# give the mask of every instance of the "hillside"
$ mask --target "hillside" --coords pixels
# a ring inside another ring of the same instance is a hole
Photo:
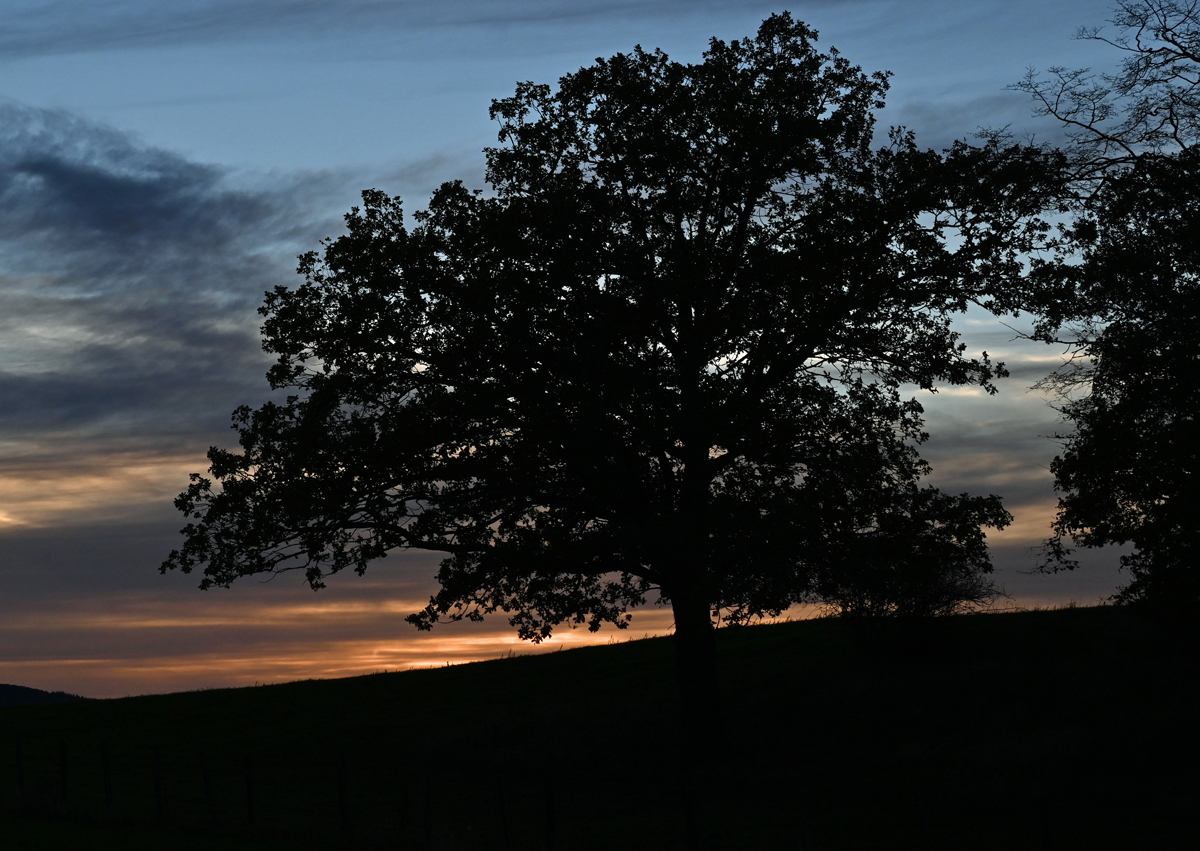
[[[9,684],[0,684],[0,707],[13,706],[29,706],[53,704],[82,700],[80,696],[63,692],[49,692],[34,688]]]
[[[670,639],[649,640],[439,669],[263,687],[0,709],[7,745],[0,753],[0,817],[11,848],[176,848],[472,848],[674,849],[680,818],[671,775],[674,692]],[[1128,848],[1173,846],[1180,831],[1191,832],[1198,795],[1195,660],[1180,643],[1132,610],[1095,608],[950,618],[925,623],[814,621],[724,630],[719,635],[728,741],[712,749],[711,778],[721,803],[710,816],[718,847]]]

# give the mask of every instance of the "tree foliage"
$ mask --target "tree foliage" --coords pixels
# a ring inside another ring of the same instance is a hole
[[[844,616],[874,616],[931,617],[971,611],[990,606],[1001,592],[988,576],[992,568],[982,527],[1004,528],[1012,519],[997,497],[951,496],[929,487],[892,495],[885,484],[881,491],[856,494],[871,507],[865,512],[855,499],[829,523],[832,531],[822,558],[814,560],[810,597]],[[882,495],[886,507],[876,507]]]
[[[1040,303],[1039,338],[1064,343],[1073,354],[1067,365],[1043,383],[1061,394],[1064,419],[1074,427],[1051,468],[1062,496],[1043,567],[1052,570],[1077,566],[1072,546],[1133,545],[1121,562],[1133,579],[1116,598],[1194,604],[1200,600],[1200,581],[1196,576],[1197,528],[1190,511],[1195,502],[1197,459],[1196,323],[1200,316],[1200,153],[1200,3],[1174,0],[1139,0],[1119,3],[1113,21],[1121,33],[1109,39],[1097,28],[1080,30],[1080,37],[1104,40],[1126,54],[1119,73],[1106,76],[1052,68],[1050,81],[1030,77],[1021,85],[1039,100],[1041,112],[1060,118],[1071,128],[1076,191],[1057,257],[1037,270],[1052,297]]]
[[[1085,547],[1132,543],[1133,551],[1121,558],[1133,581],[1118,594],[1120,600],[1200,601],[1200,579],[1195,568],[1200,532],[1194,518],[1197,490],[1200,394],[1196,382],[1200,361],[1195,332],[1200,319],[1200,153],[1189,150],[1167,156],[1145,157],[1106,186],[1070,231],[1079,255],[1070,271],[1078,286],[1071,310],[1070,342],[1082,356],[1048,382],[1066,396],[1062,411],[1075,428],[1050,467],[1063,494],[1047,554],[1049,567],[1075,566],[1067,539]]]
[[[347,233],[301,259],[302,284],[267,296],[263,345],[279,359],[268,376],[287,401],[235,412],[240,449],[210,451],[210,476],[196,476],[176,504],[191,520],[163,569],[204,569],[203,587],[227,585],[240,576],[299,569],[315,589],[334,571],[357,570],[399,548],[445,552],[430,605],[409,619],[419,627],[503,611],[523,638],[544,639],[558,624],[627,624],[630,609],[658,596],[674,608],[686,693],[702,701],[712,669],[711,620],[714,608],[737,620],[777,611],[816,592],[818,575],[833,576],[851,545],[865,558],[885,550],[895,567],[944,558],[953,570],[987,568],[981,527],[1008,521],[996,498],[954,497],[922,487],[920,405],[901,396],[901,385],[990,384],[1003,367],[964,351],[950,320],[972,303],[1001,306],[1027,247],[1044,232],[1030,221],[1045,189],[1044,151],[960,145],[943,155],[919,149],[911,135],[896,131],[878,148],[873,111],[881,107],[888,80],[815,48],[816,33],[785,14],[769,18],[753,38],[711,43],[700,64],[682,64],[639,48],[567,74],[555,88],[526,82],[492,107],[501,145],[486,152],[489,194],[446,183],[407,225],[399,200],[372,190],[346,218]]]

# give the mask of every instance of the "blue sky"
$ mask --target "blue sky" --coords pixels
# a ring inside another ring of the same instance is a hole
[[[478,149],[494,137],[485,112],[489,99],[509,94],[515,80],[547,80],[638,43],[694,60],[712,35],[730,38],[753,32],[760,20],[780,7],[770,3],[658,0],[597,2],[450,0],[443,2],[310,2],[306,0],[211,1],[164,4],[144,1],[112,3],[10,2],[0,49],[0,94],[15,101],[99,121],[193,160],[254,169],[351,169],[443,172],[457,176],[479,164]],[[935,146],[972,129],[972,121],[1025,120],[1024,98],[1001,91],[1030,64],[1086,64],[1106,57],[1101,47],[1068,40],[1076,27],[1105,17],[1104,3],[952,2],[941,0],[830,0],[791,7],[793,14],[819,28],[825,42],[870,70],[885,68],[896,73],[888,121],[918,126]]]
[[[181,524],[170,503],[211,444],[229,444],[228,413],[267,398],[255,311],[265,289],[294,280],[295,256],[340,229],[340,216],[368,186],[402,194],[412,210],[444,179],[482,185],[482,148],[496,139],[486,108],[521,80],[546,81],[638,43],[695,62],[710,38],[748,35],[779,5],[715,0],[440,2],[273,0],[84,3],[19,1],[0,12],[0,582],[0,681],[105,695],[356,672],[499,654],[510,647],[503,621],[417,637],[401,619],[428,594],[431,560],[395,556],[361,579],[347,576],[317,597],[294,581],[200,594],[193,579],[155,572]],[[1111,50],[1070,38],[1078,26],[1105,22],[1107,3],[828,0],[789,7],[853,62],[896,74],[881,125],[907,124],[932,148],[988,125],[1054,140],[1058,128],[1033,120],[1025,97],[1003,89],[1032,66],[1111,66]],[[995,399],[958,393],[927,400],[936,482],[954,490],[1001,493],[1018,517],[1015,529],[993,539],[1002,581],[1020,605],[1097,601],[1117,583],[1112,554],[1097,554],[1088,570],[1057,577],[1026,577],[1028,548],[1045,536],[1054,498],[1046,468],[1054,452],[1055,413],[1028,387],[1058,362],[1056,352],[1011,341],[1012,333],[990,317],[972,315],[961,325],[971,346],[1007,357],[1015,372]],[[669,615],[651,611],[635,624],[635,633],[668,629]]]

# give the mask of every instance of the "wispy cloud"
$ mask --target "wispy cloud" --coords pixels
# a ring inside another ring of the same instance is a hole
[[[129,0],[100,4],[69,0],[50,3],[28,0],[7,6],[0,50],[8,58],[93,51],[236,41],[269,41],[274,38],[292,39],[305,34],[323,38],[348,33],[421,30],[436,27],[499,27],[521,24],[557,24],[620,17],[657,17],[745,8],[746,4],[720,0],[511,0],[502,4],[485,0],[450,0],[436,4],[427,0],[205,0],[183,4],[160,3],[153,0]],[[864,4],[865,0],[810,0],[806,8]]]
[[[139,466],[122,458],[136,452],[150,463],[202,451],[225,427],[232,407],[265,396],[265,360],[258,337],[256,308],[265,290],[294,279],[295,255],[337,228],[331,197],[337,176],[314,174],[257,176],[238,174],[144,145],[115,130],[59,112],[0,103],[0,442],[5,448],[0,466],[0,511],[29,513],[37,501],[53,500],[47,490],[28,489],[21,483],[70,475],[78,482],[107,466],[121,469],[126,479]]]

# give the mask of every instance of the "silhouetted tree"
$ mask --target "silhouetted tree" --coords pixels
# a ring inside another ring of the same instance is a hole
[[[1106,41],[1127,54],[1117,75],[1051,69],[1050,81],[1031,76],[1018,86],[1038,98],[1041,112],[1061,119],[1071,128],[1074,199],[1057,258],[1038,269],[1046,286],[1037,337],[1066,344],[1074,356],[1043,384],[1061,393],[1063,418],[1074,427],[1051,468],[1062,496],[1043,567],[1050,570],[1076,567],[1072,546],[1134,545],[1121,562],[1133,579],[1116,597],[1192,607],[1200,601],[1200,583],[1196,563],[1199,530],[1195,521],[1197,450],[1196,328],[1200,315],[1200,110],[1200,3],[1169,0],[1119,3],[1112,21],[1121,31],[1109,40],[1100,29],[1080,29],[1079,37]]]
[[[1060,325],[1045,332],[1071,344],[1078,357],[1045,382],[1063,395],[1063,417],[1075,427],[1050,467],[1061,495],[1052,539],[1048,543],[1046,565],[1050,570],[1076,566],[1068,540],[1085,547],[1132,543],[1133,551],[1120,559],[1133,580],[1118,593],[1119,601],[1148,599],[1159,604],[1194,606],[1200,601],[1199,530],[1196,520],[1200,392],[1195,381],[1200,362],[1195,333],[1200,324],[1200,152],[1189,150],[1169,155],[1142,158],[1099,191],[1069,231],[1074,255],[1063,262],[1077,288]]]
[[[997,497],[949,496],[931,487],[917,488],[911,485],[894,494],[887,485],[879,491],[860,492],[828,525],[827,550],[820,559],[812,559],[811,598],[844,616],[873,616],[931,617],[976,610],[991,604],[1002,592],[989,577],[991,563],[982,526],[1004,528],[1012,519]]]
[[[875,150],[873,110],[882,106],[886,74],[866,75],[835,52],[817,53],[814,32],[785,14],[768,19],[753,39],[712,43],[700,64],[684,65],[639,48],[564,76],[557,89],[528,82],[492,106],[502,146],[486,151],[490,196],[446,183],[406,227],[398,200],[372,190],[346,218],[348,233],[302,259],[303,285],[267,294],[263,345],[280,358],[268,375],[273,386],[296,390],[285,402],[235,412],[241,451],[210,450],[211,478],[197,476],[175,504],[193,520],[163,568],[204,569],[203,587],[228,584],[240,576],[301,568],[316,589],[332,571],[357,569],[399,547],[444,551],[439,591],[411,621],[419,627],[503,611],[522,637],[539,640],[559,624],[627,624],[630,610],[655,594],[672,606],[686,730],[709,735],[717,705],[712,615],[723,607],[737,619],[783,609],[809,592],[813,563],[831,553],[831,519],[866,489],[858,474],[894,487],[854,516],[861,534],[901,516],[920,526],[912,550],[962,547],[978,562],[979,524],[1005,520],[998,503],[932,495],[915,485],[921,407],[900,397],[900,385],[989,384],[1001,368],[963,352],[950,318],[1021,274],[1020,251],[1041,232],[1022,228],[1036,208],[1041,152],[958,146],[945,156],[921,150],[901,131]]]

